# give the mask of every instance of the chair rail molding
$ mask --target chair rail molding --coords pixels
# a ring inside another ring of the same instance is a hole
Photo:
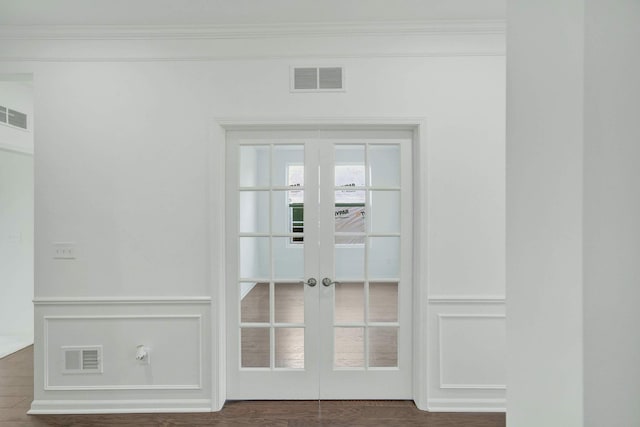
[[[106,296],[102,297],[37,297],[32,300],[35,306],[62,305],[119,305],[142,304],[202,304],[207,305],[211,304],[211,297],[207,296],[195,296],[155,297],[135,297]]]
[[[506,304],[506,297],[503,295],[435,295],[429,297],[428,300],[430,304]]]

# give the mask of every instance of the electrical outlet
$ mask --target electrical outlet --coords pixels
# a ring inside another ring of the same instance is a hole
[[[69,242],[57,242],[53,244],[53,259],[76,259],[76,248],[75,243]]]

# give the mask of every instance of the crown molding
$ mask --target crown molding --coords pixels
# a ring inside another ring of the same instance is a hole
[[[440,20],[442,21],[386,22],[305,23],[269,25],[230,25],[226,26],[214,25],[149,25],[137,26],[127,25],[63,26],[0,26],[0,39],[7,40],[174,40],[179,39],[196,40],[273,38],[294,37],[328,37],[414,35],[468,35],[505,34],[505,21],[487,20]]]

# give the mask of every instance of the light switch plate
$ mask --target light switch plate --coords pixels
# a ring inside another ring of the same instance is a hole
[[[76,259],[76,247],[75,243],[71,242],[57,242],[53,244],[53,259]]]

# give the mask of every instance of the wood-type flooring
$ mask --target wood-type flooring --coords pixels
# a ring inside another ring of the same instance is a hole
[[[0,360],[0,427],[37,426],[234,426],[270,426],[293,427],[316,426],[413,426],[436,427],[505,427],[505,415],[500,413],[432,413],[419,411],[411,401],[262,401],[228,402],[220,412],[205,413],[157,414],[62,415],[27,415],[33,396],[33,347],[31,346]]]

